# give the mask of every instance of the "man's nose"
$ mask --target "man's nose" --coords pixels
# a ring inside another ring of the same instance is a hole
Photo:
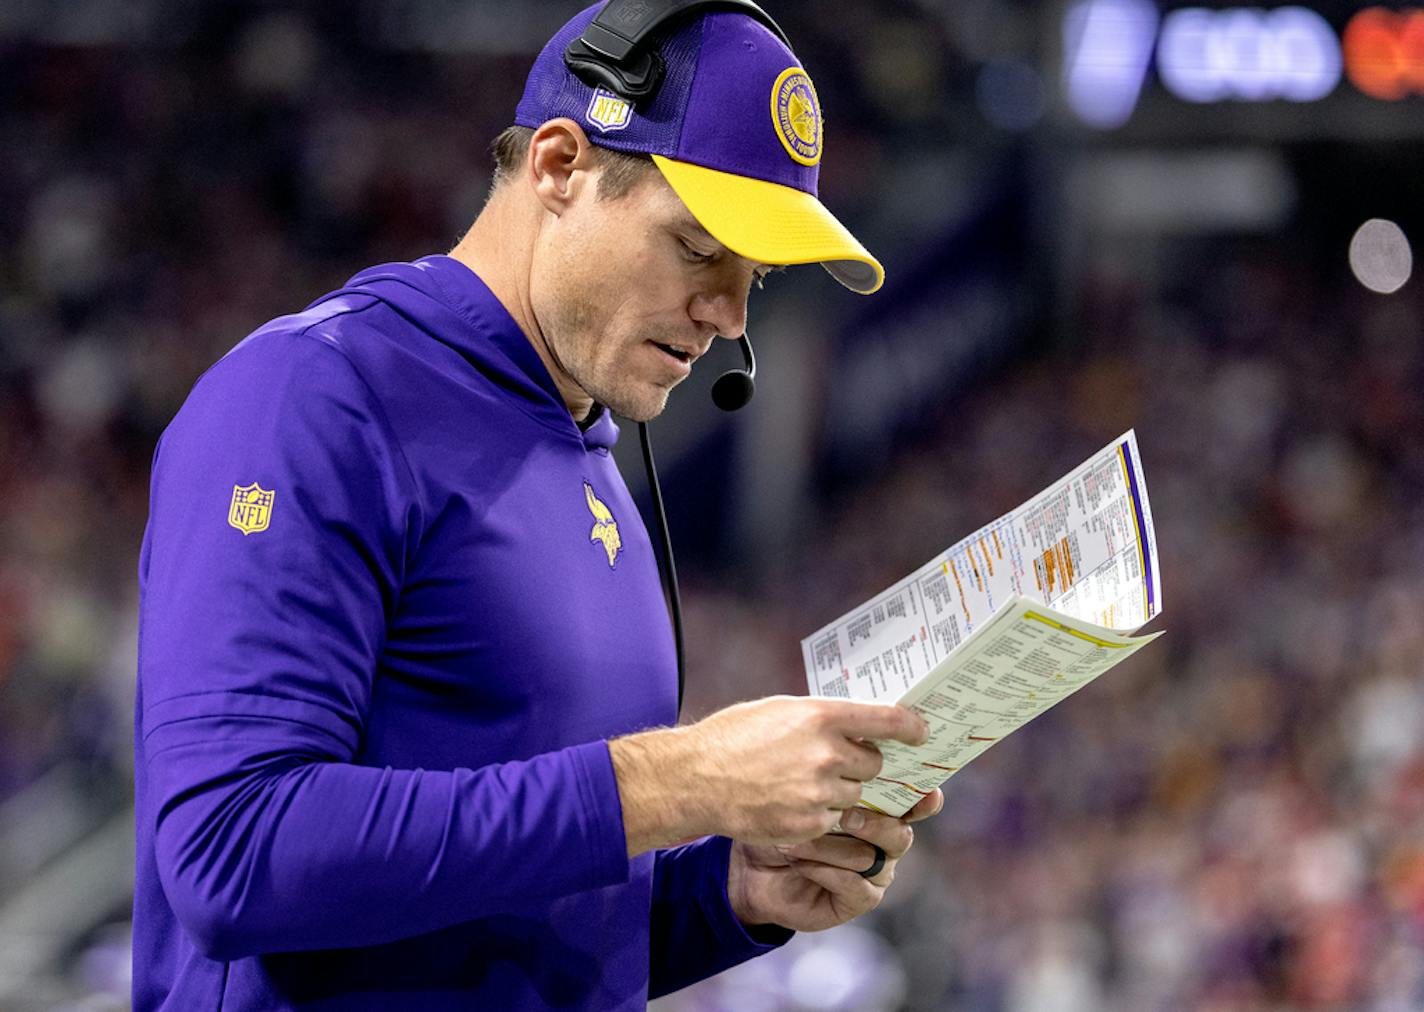
[[[746,332],[747,304],[750,282],[743,284],[729,283],[695,294],[689,307],[689,314],[699,323],[710,325],[721,338],[736,339]]]

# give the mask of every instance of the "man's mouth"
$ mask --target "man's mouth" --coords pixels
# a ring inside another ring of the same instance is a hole
[[[666,354],[684,364],[689,363],[692,359],[692,355],[688,352],[663,343],[653,342],[656,346]]]

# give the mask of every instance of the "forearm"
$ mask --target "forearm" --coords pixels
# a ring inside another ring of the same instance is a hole
[[[150,763],[149,781],[157,798],[157,857],[165,890],[181,922],[211,958],[234,958],[268,952],[374,945],[447,927],[533,896],[553,896],[625,882],[628,872],[612,776],[600,743],[475,770],[433,771],[382,769],[289,757],[268,761],[252,751],[252,742],[194,741],[158,752]],[[247,753],[246,760],[234,760],[235,747]]]
[[[621,803],[628,857],[690,840],[713,832],[702,812],[694,785],[688,782],[697,778],[688,768],[693,759],[694,744],[688,728],[672,728],[639,733],[610,741],[609,748]]]

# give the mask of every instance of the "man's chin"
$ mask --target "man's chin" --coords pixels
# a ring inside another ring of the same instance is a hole
[[[665,409],[670,390],[662,388],[652,388],[645,391],[632,392],[622,391],[603,398],[595,398],[616,415],[634,422],[648,422],[660,415]]]
[[[629,407],[625,409],[612,405],[608,406],[614,413],[630,421],[642,423],[652,421],[664,411],[667,399],[665,396],[661,402],[655,406],[641,405]]]

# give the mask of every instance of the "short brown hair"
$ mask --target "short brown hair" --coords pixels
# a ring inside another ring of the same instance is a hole
[[[592,145],[594,164],[600,171],[597,193],[600,199],[616,200],[626,196],[653,165],[651,157],[645,154],[621,152],[599,146]],[[495,188],[506,179],[516,178],[522,171],[534,129],[516,125],[504,129],[490,145],[496,168],[493,184]]]

